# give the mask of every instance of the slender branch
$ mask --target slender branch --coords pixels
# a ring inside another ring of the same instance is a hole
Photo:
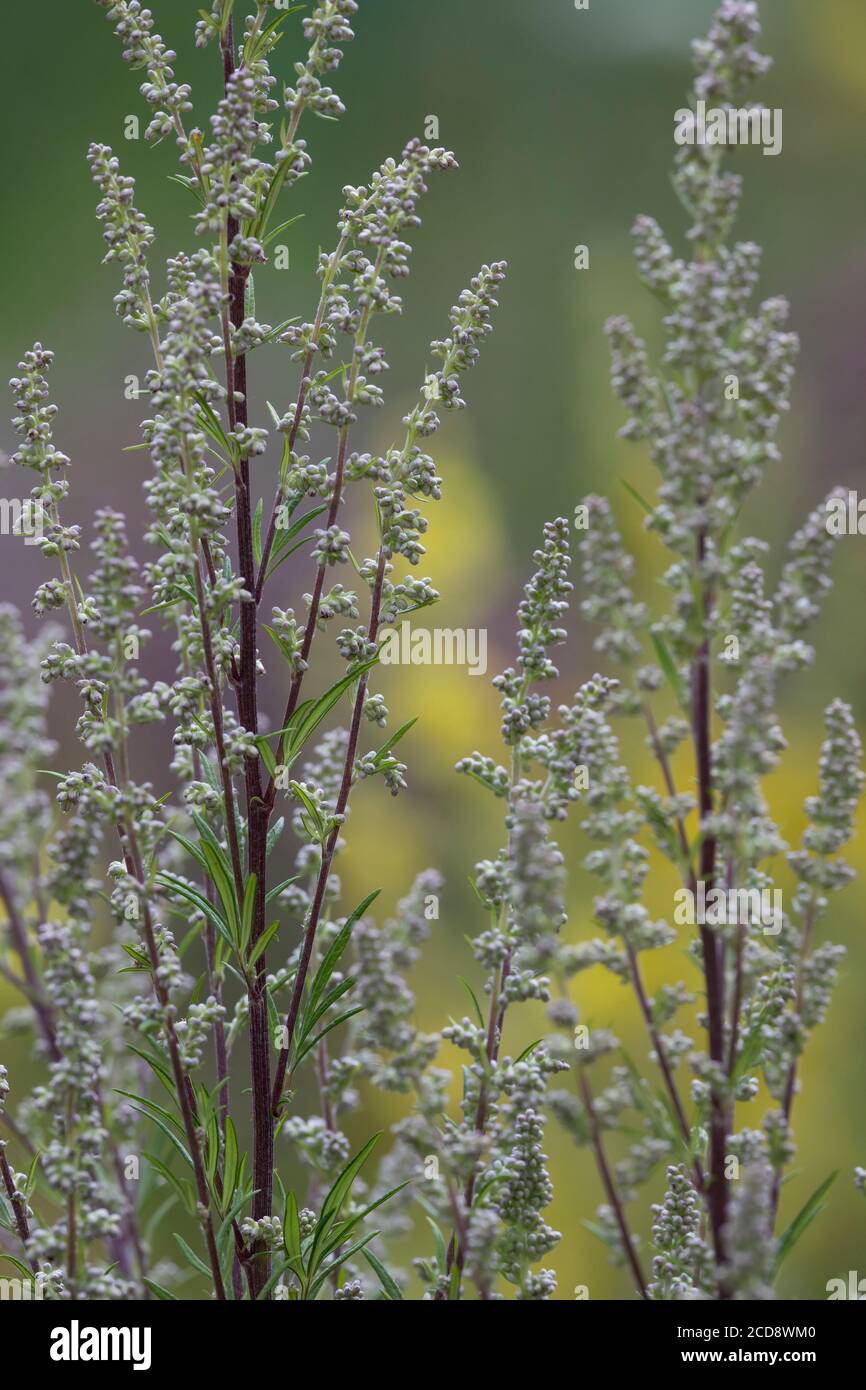
[[[579,1067],[581,1093],[589,1121],[594,1154],[604,1189],[618,1225],[627,1259],[642,1299],[648,1299],[646,1284],[626,1220],[622,1203],[607,1161],[600,1128],[594,1106],[591,1088],[585,1067]]]
[[[317,569],[300,655],[300,668],[292,679],[281,727],[286,729],[297,707],[304,677],[316,631],[326,569],[325,564],[320,564]],[[342,499],[345,459],[347,451],[348,430],[345,426],[341,432],[334,488],[327,519],[328,529],[335,524]],[[276,797],[276,782],[273,774],[269,779],[264,798],[270,816]]]
[[[301,668],[293,677],[281,727],[288,725],[297,706],[305,672],[316,631],[326,569],[325,564],[319,564],[317,571],[301,648]],[[344,478],[351,422],[347,422],[340,430],[333,491],[327,518],[327,529],[336,524],[343,496]],[[362,312],[355,338],[355,350],[345,393],[346,405],[353,406],[359,377],[361,355],[359,350],[366,341],[372,314],[372,302]],[[271,776],[264,796],[270,817],[276,796],[275,777]],[[375,263],[374,275],[377,280],[384,264],[384,252],[380,251]]]
[[[698,783],[700,825],[704,832],[700,852],[700,878],[709,889],[714,884],[716,869],[716,838],[708,832],[707,823],[714,811],[711,758],[710,713],[711,704],[709,639],[703,638],[691,671],[692,726]],[[725,1263],[724,1229],[727,1205],[727,1185],[725,1155],[728,1125],[728,1107],[724,1096],[720,1094],[718,1081],[713,1082],[711,1100],[710,1133],[710,1178],[707,1197],[715,1255],[718,1266]],[[715,931],[705,923],[700,926],[706,988],[710,1059],[720,1073],[724,1070],[724,980],[719,943]],[[697,546],[698,574],[702,572],[706,546],[706,536],[701,532]],[[712,608],[712,595],[708,585],[704,593],[705,622]]]
[[[20,1196],[16,1195],[16,1188],[13,1174],[6,1155],[6,1141],[0,1140],[0,1173],[6,1193],[14,1214],[17,1231],[32,1268],[36,1272],[37,1266],[30,1256],[29,1245],[31,1235],[25,1202]]]
[[[78,1257],[76,1184],[77,1162],[75,1160],[66,1203],[67,1237],[66,1252],[67,1286],[71,1297],[75,1299],[77,1290],[78,1276]],[[67,1147],[76,1155],[77,1149],[74,1141],[75,1088],[70,1086],[67,1091],[66,1140]]]
[[[626,949],[632,982],[638,1001],[640,1010],[648,1031],[682,1135],[687,1147],[691,1147],[691,1130],[661,1037],[653,1019],[640,969],[638,957],[631,943],[626,940]],[[699,1158],[695,1156],[693,1166],[695,1179],[699,1190],[703,1191],[705,1183],[705,1175]]]
[[[323,279],[323,285],[312,333],[312,344],[303,361],[297,404],[288,436],[288,452],[290,456],[294,450],[311,380],[310,375],[322,328],[328,293],[333,276],[340,264],[348,241],[348,236],[344,234],[331,258]],[[264,542],[255,593],[256,602],[260,603],[267,574],[276,531],[278,513],[285,500],[285,491],[281,480],[278,485]]]
[[[27,970],[28,979],[20,978],[4,966],[0,966],[0,975],[26,996],[34,1010],[53,1061],[59,1061],[62,1056],[57,1040],[52,1011],[46,1001],[42,984],[36,973],[29,950],[23,922],[20,917],[9,885],[0,869],[0,892],[10,920],[10,927],[17,950]],[[140,1277],[143,1272],[143,1256],[133,1204],[127,1198],[124,1222],[127,1240],[133,1245]],[[109,1242],[125,1272],[131,1269],[123,1239],[118,1237]],[[116,1144],[112,1144],[111,1151],[120,1190],[123,1193],[123,1168]],[[41,895],[37,881],[35,893],[41,920],[45,920],[47,905],[40,901]],[[25,1139],[5,1114],[4,1118],[14,1134],[24,1143]],[[99,1101],[101,1111],[105,1108],[100,1088]],[[143,1298],[150,1297],[147,1288],[143,1284]],[[38,858],[34,866],[34,874],[39,875]]]
[[[727,1073],[729,1081],[733,1074],[736,1063],[742,1003],[743,981],[743,971],[746,923],[738,922],[734,946],[733,985],[730,1009],[729,1028],[730,1032],[727,1065]],[[725,881],[726,891],[733,887],[735,863],[733,854],[729,854],[726,861]]]
[[[233,783],[227,762],[224,733],[223,712],[209,620],[207,615],[205,594],[199,564],[194,564],[194,579],[208,684],[210,712],[214,728],[214,738],[223,793],[227,840],[229,847],[236,892],[239,903],[243,901],[244,883],[237,829],[237,816]]]
[[[337,823],[325,843],[308,923],[285,1026],[285,1032],[276,1073],[271,1103],[274,1115],[278,1115],[288,1060],[321,912],[340,829],[350,794],[361,721],[367,686],[367,673],[363,672],[359,680],[354,706],[342,777],[334,814]],[[380,545],[368,630],[368,642],[375,643],[378,636],[383,586],[387,560],[384,547]]]
[[[485,1049],[488,1063],[492,1066],[497,1059],[504,1026],[507,999],[504,993],[504,986],[511,969],[512,953],[509,949],[494,977],[489,1010]],[[475,1118],[475,1129],[478,1134],[484,1134],[487,1120],[488,1091],[486,1074],[481,1080]],[[521,756],[519,742],[512,747],[510,779],[509,806],[521,774]],[[466,1233],[457,1241],[456,1250],[453,1240],[449,1248],[447,1269],[451,1268],[452,1258],[455,1258],[462,1277],[466,1254]],[[464,1202],[467,1214],[471,1209],[475,1193],[476,1176],[473,1172],[467,1181],[464,1191]],[[524,674],[516,701],[518,705],[525,699],[530,683],[530,678]],[[511,853],[512,833],[508,830],[507,856]],[[500,924],[507,908],[503,905],[500,916]]]
[[[504,993],[504,986],[510,972],[511,958],[510,952],[495,973],[492,987],[485,1044],[485,1053],[488,1065],[492,1066],[498,1056],[507,1002]],[[446,1263],[446,1273],[450,1273],[455,1261],[459,1271],[458,1286],[465,1264],[467,1249],[468,1219],[474,1200],[477,1176],[473,1171],[466,1182],[463,1194],[463,1213],[449,1244]],[[489,1098],[486,1072],[481,1079],[474,1123],[476,1133],[482,1136],[486,1128]],[[488,1291],[482,1288],[478,1291],[485,1300]]]
[[[267,998],[267,966],[264,952],[256,962],[256,975],[249,988],[250,1054],[252,1092],[254,1219],[259,1220],[272,1214],[274,1125],[271,1112],[270,1055]],[[235,508],[239,570],[248,599],[240,604],[238,713],[241,724],[254,737],[258,732],[256,570],[254,552],[249,458],[242,455],[235,471]],[[268,811],[262,796],[260,761],[257,757],[245,760],[248,871],[256,880],[250,942],[254,947],[265,928]],[[228,280],[228,318],[223,311],[229,421],[233,429],[248,425],[247,372],[245,353],[232,357],[229,321],[236,330],[243,324],[249,268],[232,263]],[[256,1241],[252,1249],[251,1296],[257,1298],[270,1275],[270,1257],[265,1243]],[[222,39],[223,74],[226,93],[235,70],[234,31],[231,16]],[[238,221],[229,213],[223,235],[223,260],[227,261],[229,249],[239,230]]]
[[[807,907],[798,972],[795,1012],[800,1013],[802,1009],[804,985],[803,966],[809,948],[817,910],[816,896],[813,890]],[[796,1091],[797,1069],[797,1059],[790,1063],[786,1080],[782,1109],[786,1127],[789,1125]],[[781,1173],[777,1171],[774,1178],[771,1200],[774,1223],[777,1212],[781,1190]]]
[[[161,979],[159,953],[149,904],[145,898],[143,905],[145,942],[155,991],[162,1015],[173,1079],[193,1167],[202,1223],[217,1300],[225,1301],[225,1290],[217,1250],[211,1211],[210,1196],[202,1155],[193,1087],[182,1061],[168,993]],[[141,855],[131,818],[127,817],[126,824],[118,828],[127,869],[139,884],[144,884],[145,880]],[[106,753],[109,779],[117,786],[111,755]]]
[[[654,753],[661,769],[668,797],[674,799],[677,794],[668,756],[662,745],[653,713],[648,703],[644,702],[643,711]],[[690,873],[690,865],[691,853],[687,834],[682,816],[678,813],[675,821],[686,874]]]
[[[195,1102],[191,1083],[182,1062],[168,992],[161,978],[159,953],[149,902],[143,897],[144,936],[154,991],[160,1008],[178,1104],[180,1108],[193,1167],[199,1204],[202,1211],[201,1219],[217,1300],[225,1300],[225,1291],[219,1261],[210,1206],[210,1197],[199,1137]],[[144,890],[145,880],[143,862],[131,815],[126,811],[116,825],[126,870]],[[61,566],[65,584],[66,597],[78,654],[86,655],[87,647],[73,583],[65,552],[61,550]],[[106,749],[102,756],[107,780],[114,787],[122,790],[111,749]]]

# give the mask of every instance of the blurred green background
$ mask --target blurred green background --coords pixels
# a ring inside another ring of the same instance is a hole
[[[692,80],[688,42],[708,27],[713,0],[595,0],[581,13],[570,0],[361,0],[356,38],[334,83],[349,108],[340,124],[306,123],[314,170],[284,207],[306,215],[290,232],[291,269],[257,273],[258,318],[273,323],[314,310],[316,248],[332,245],[341,186],[359,183],[433,116],[462,169],[432,182],[405,289],[405,314],[382,335],[389,348],[388,407],[358,427],[354,446],[381,449],[392,442],[425,369],[425,344],[446,331],[448,308],[481,262],[504,257],[511,266],[496,330],[466,388],[471,410],[446,420],[435,453],[448,490],[433,514],[425,572],[444,595],[437,624],[489,628],[488,680],[436,667],[390,672],[384,685],[394,721],[422,714],[408,745],[410,790],[393,801],[379,784],[359,787],[342,871],[347,903],[379,885],[390,910],[420,868],[436,864],[448,877],[440,919],[416,980],[421,1027],[432,1031],[466,1007],[458,972],[479,981],[463,937],[483,928],[466,876],[502,842],[497,805],[453,771],[455,760],[475,748],[498,757],[498,702],[489,677],[514,659],[514,611],[544,519],[570,511],[588,489],[608,491],[649,586],[663,558],[618,479],[647,491],[654,481],[644,454],[616,438],[622,415],[610,392],[603,322],[624,311],[656,342],[656,308],[635,279],[629,233],[636,213],[653,213],[679,247],[683,221],[669,185],[673,116]],[[84,523],[97,505],[121,507],[139,534],[142,454],[124,454],[146,409],[124,399],[124,377],[147,370],[147,343],[129,334],[112,313],[117,271],[100,267],[101,243],[85,154],[91,139],[112,144],[138,183],[138,202],[159,230],[152,264],[190,242],[189,202],[169,179],[174,148],[124,140],[124,117],[146,111],[104,15],[86,0],[5,6],[4,215],[0,222],[3,292],[0,355],[4,380],[35,337],[57,351],[52,394],[62,408],[58,442],[74,461],[68,518]],[[765,247],[762,293],[788,295],[803,347],[793,409],[784,426],[784,461],[753,500],[748,525],[779,548],[833,482],[862,488],[866,351],[866,186],[862,157],[866,107],[866,10],[859,0],[763,0],[764,48],[777,62],[758,97],[784,112],[784,151],[776,160],[745,150],[736,164],[747,180],[738,234]],[[826,1212],[801,1241],[779,1285],[781,1297],[823,1298],[827,1280],[865,1267],[866,1208],[852,1186],[851,1167],[866,1162],[865,851],[861,840],[850,856],[862,873],[822,928],[850,950],[831,1013],[807,1055],[794,1115],[799,1147],[797,1174],[782,1198],[784,1223],[832,1168],[842,1169]],[[866,671],[860,628],[865,543],[849,537],[838,547],[835,588],[818,634],[816,668],[786,687],[780,711],[791,749],[768,789],[784,834],[793,841],[802,829],[801,805],[814,786],[823,707],[837,693],[866,714]],[[628,1297],[629,1285],[585,1226],[602,1197],[592,1162],[551,1125],[547,1138],[557,1195],[547,1217],[564,1237],[553,1257],[563,1300],[584,1283],[593,1298]],[[203,123],[218,96],[218,57],[190,47],[197,0],[154,0],[157,27],[181,54],[176,73],[193,84],[197,120]],[[585,1018],[614,1028],[637,1057],[647,1053],[632,996],[599,970],[578,977],[574,994]],[[252,421],[267,425],[266,398],[283,410],[296,396],[296,374],[287,356],[271,350],[251,358]],[[39,553],[2,540],[2,595],[26,608],[43,572]],[[571,865],[570,940],[594,934],[581,837],[572,826],[562,837]],[[564,698],[596,668],[591,634],[574,614],[559,687]],[[506,1049],[515,1054],[544,1028],[540,1014],[525,1006],[510,1015]],[[280,571],[272,602],[297,608],[310,581],[308,564]],[[64,759],[74,765],[74,700],[60,695],[53,707]],[[358,1140],[401,1112],[378,1099],[348,1123]],[[19,1096],[32,1072],[17,1039],[3,1048]],[[651,985],[687,970],[677,946],[654,959]],[[671,884],[662,872],[651,881],[650,908],[669,916]],[[155,776],[159,734],[140,744],[139,775]],[[628,738],[638,782],[655,778],[639,738]],[[294,39],[282,46],[276,71],[285,80],[302,40],[295,18]],[[161,638],[151,648],[151,672],[165,676],[169,651]],[[574,247],[590,247],[590,270],[574,270]],[[261,463],[261,491],[271,495],[273,459]],[[282,692],[270,688],[270,711],[276,718]],[[370,535],[367,518],[357,516],[355,534]],[[2,428],[0,443],[11,453],[12,431]]]

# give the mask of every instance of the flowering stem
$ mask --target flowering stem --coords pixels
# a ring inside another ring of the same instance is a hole
[[[485,1051],[488,1063],[491,1067],[497,1059],[504,1023],[507,1001],[503,993],[504,985],[510,973],[512,954],[510,949],[495,974],[491,994],[485,1045]],[[486,1128],[488,1096],[487,1079],[486,1075],[481,1078],[475,1118],[475,1130],[480,1136]],[[521,774],[520,742],[512,747],[509,804]],[[466,1241],[465,1236],[449,1247],[448,1262],[449,1271],[454,1258],[461,1275],[465,1263]],[[468,1220],[475,1194],[476,1175],[472,1173],[467,1181],[464,1192],[464,1204]],[[529,676],[524,675],[516,700],[518,706],[524,701],[531,683]],[[507,914],[507,904],[502,904],[502,918]],[[509,829],[508,840],[508,854],[511,849],[511,833]]]
[[[20,1196],[16,1195],[16,1187],[13,1174],[6,1155],[5,1146],[5,1141],[0,1141],[0,1173],[6,1193],[14,1214],[17,1230],[23,1247],[29,1258],[29,1245],[31,1234],[27,1215],[26,1204]],[[31,1268],[36,1272],[37,1268],[36,1264],[30,1258]]]
[[[277,488],[268,528],[264,542],[256,587],[256,603],[260,602],[267,575],[270,558],[275,537],[278,512],[286,499],[282,481]],[[348,235],[344,233],[333,255],[324,276],[322,290],[315,319],[312,337],[314,345],[318,345],[323,323],[327,297],[334,274],[339,266],[348,241]],[[289,456],[293,452],[302,418],[310,383],[310,377],[316,346],[312,346],[307,353],[303,363],[297,404],[288,437],[288,448]],[[329,525],[333,525],[337,515],[332,500],[333,519],[329,519]]]
[[[708,639],[704,638],[698,650],[691,672],[692,722],[697,771],[700,824],[703,830],[714,811],[711,760],[710,717],[710,652]],[[727,1107],[723,1096],[719,1094],[719,1079],[715,1078],[712,1085],[710,1136],[710,1181],[707,1195],[713,1241],[717,1264],[725,1263],[724,1230],[727,1201],[727,1181],[725,1173],[725,1155],[727,1131]],[[702,923],[700,930],[706,986],[710,1058],[720,1072],[723,1067],[724,980],[722,975],[719,943],[712,928]],[[716,867],[716,837],[707,830],[702,841],[700,855],[700,877],[708,890],[714,883]],[[697,554],[699,574],[705,558],[706,539],[703,533],[698,538]],[[705,622],[712,606],[712,594],[708,587],[704,595]]]
[[[285,1032],[276,1073],[271,1104],[274,1115],[278,1115],[289,1055],[332,863],[341,824],[345,814],[351,788],[360,727],[367,686],[367,672],[360,677],[356,694],[341,783],[337,799],[334,817],[337,823],[325,843],[307,928],[286,1021]],[[386,563],[385,547],[380,545],[368,630],[368,642],[374,644],[377,640]]]
[[[70,1180],[70,1189],[67,1195],[67,1254],[66,1258],[67,1268],[67,1285],[70,1296],[74,1299],[76,1295],[78,1254],[77,1235],[76,1182],[76,1172],[77,1164],[73,1162],[73,1170]],[[75,1087],[69,1087],[67,1094],[66,1135],[67,1146],[74,1154],[76,1151],[74,1129],[75,1101]]]
[[[182,1062],[168,992],[160,977],[159,954],[149,905],[145,899],[143,904],[145,941],[156,995],[161,1010],[176,1094],[192,1159],[202,1223],[217,1299],[224,1302],[226,1295],[216,1245],[207,1179],[202,1156],[193,1086]],[[128,814],[124,825],[118,827],[127,869],[139,884],[145,884],[144,871],[133,823]],[[106,758],[108,779],[118,787],[112,756],[108,753]]]
[[[250,1042],[253,1124],[253,1220],[270,1216],[272,1206],[274,1129],[270,1104],[270,1060],[267,1003],[267,967],[264,952],[256,962],[256,973],[249,989]],[[238,714],[243,727],[254,736],[258,733],[257,684],[257,611],[249,459],[242,455],[235,473],[235,504],[239,567],[247,599],[241,603]],[[247,822],[248,872],[257,879],[250,942],[254,948],[265,927],[267,814],[262,792],[259,758],[247,758],[245,768]],[[232,360],[230,339],[224,323],[229,420],[241,428],[248,424],[246,355],[241,352]],[[245,297],[249,268],[232,264],[229,282],[230,323],[239,330],[245,317]],[[256,1298],[270,1276],[270,1260],[265,1243],[257,1241],[252,1248],[251,1291]],[[224,86],[227,93],[235,68],[233,21],[230,17],[222,38]],[[236,219],[228,214],[223,244],[225,256],[239,229]]]
[[[195,587],[209,693],[209,702],[214,731],[214,739],[222,784],[227,838],[238,900],[243,902],[244,882],[237,831],[237,818],[233,782],[227,763],[224,733],[222,704],[213,651],[213,642],[207,615],[205,594],[199,564],[193,566]]]
[[[589,1121],[594,1154],[601,1179],[609,1202],[614,1212],[630,1268],[642,1298],[648,1299],[646,1284],[627,1223],[621,1200],[607,1161],[600,1129],[594,1107],[592,1092],[585,1066],[579,1069],[582,1097]]]
[[[668,797],[672,799],[677,795],[669,760],[661,741],[652,709],[645,701],[642,707],[654,753],[661,769]],[[683,859],[684,872],[690,873],[691,852],[682,815],[678,813],[676,817],[676,826]]]
[[[691,1144],[691,1131],[664,1047],[662,1038],[655,1025],[640,970],[638,957],[631,942],[626,941],[626,949],[632,982],[645,1023],[680,1127],[682,1135],[688,1148]],[[704,1190],[705,1179],[700,1159],[695,1155],[694,1164],[694,1173],[699,1190]]]
[[[194,1172],[203,1228],[217,1300],[225,1301],[225,1291],[218,1256],[210,1205],[210,1197],[199,1139],[194,1092],[181,1058],[168,992],[160,977],[160,958],[149,903],[144,898],[143,907],[145,944],[150,967],[154,991],[160,1007],[177,1100],[182,1116]],[[145,882],[143,863],[131,815],[127,810],[116,826],[127,871],[143,889]],[[64,576],[67,605],[71,617],[78,656],[86,655],[87,648],[70,571],[65,552],[61,551],[61,568]],[[113,754],[108,748],[103,755],[106,778],[113,787],[124,790],[118,779]]]
[[[810,896],[806,912],[800,960],[798,970],[796,1000],[795,1008],[798,1015],[802,1012],[804,983],[803,974],[803,964],[809,949],[817,908],[815,890]],[[790,1122],[796,1086],[797,1070],[797,1062],[796,1057],[791,1063],[787,1075],[782,1107],[786,1128]],[[774,1176],[771,1201],[774,1224],[778,1209],[781,1187],[781,1174],[778,1170]]]
[[[306,666],[315,636],[326,569],[324,562],[318,566],[301,649],[302,667],[293,677],[281,728],[287,726],[297,706]],[[327,528],[335,526],[342,501],[350,425],[348,421],[340,430],[333,492],[327,518]],[[358,379],[360,360],[360,349],[366,341],[373,306],[368,304],[362,314],[355,340],[356,347],[345,395],[346,403],[351,406],[354,402]],[[271,776],[265,795],[269,816],[274,804],[276,791],[275,778]],[[380,277],[385,253],[380,251],[375,264],[375,278]],[[296,421],[300,418],[296,410]],[[378,614],[376,625],[378,631]]]

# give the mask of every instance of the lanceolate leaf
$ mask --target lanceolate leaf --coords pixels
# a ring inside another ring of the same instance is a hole
[[[299,706],[292,721],[281,733],[281,761],[290,767],[300,754],[308,740],[346,692],[350,690],[359,678],[377,664],[378,656],[370,661],[354,666],[321,697],[316,701]]]
[[[779,1243],[774,1270],[777,1274],[784,1261],[810,1225],[823,1210],[827,1204],[825,1200],[838,1175],[838,1169],[827,1177],[813,1193],[781,1237]]]
[[[688,702],[684,685],[679,671],[663,637],[651,631],[650,635],[659,665],[673,691],[679,705],[684,712],[688,712]]]
[[[151,1279],[145,1277],[144,1283],[157,1299],[168,1301],[179,1301],[175,1295],[165,1288]]]
[[[390,1301],[403,1301],[403,1296],[397,1283],[376,1256],[368,1249],[364,1249],[363,1254],[365,1259],[375,1273],[381,1284],[386,1298]]]
[[[293,1071],[300,1063],[322,1040],[328,1034],[343,1023],[365,1011],[363,1006],[358,1006],[349,1010],[332,1020],[317,1034],[308,1040],[304,1040],[298,1047],[293,1062]]]

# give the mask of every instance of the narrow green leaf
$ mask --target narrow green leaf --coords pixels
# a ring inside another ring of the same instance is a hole
[[[412,728],[419,721],[416,716],[402,725],[394,734],[377,752],[375,761],[378,764],[381,759],[385,757]]]
[[[283,832],[285,825],[285,817],[281,817],[269,828],[266,845],[266,857],[269,857],[279,839]]]
[[[24,1185],[24,1193],[28,1197],[34,1192],[34,1188],[37,1169],[42,1152],[37,1150],[34,1154],[28,1171]]]
[[[346,1220],[335,1225],[333,1229],[326,1248],[323,1253],[327,1254],[338,1245],[343,1243],[354,1228],[376,1210],[392,1199],[396,1195],[410,1185],[411,1178],[391,1189]]]
[[[364,1006],[358,1006],[347,1011],[331,1021],[328,1025],[312,1038],[299,1046],[292,1064],[293,1071],[300,1063],[324,1038],[329,1033],[342,1024],[365,1010]]]
[[[209,844],[203,844],[202,849],[208,864],[209,875],[213,882],[223,909],[223,922],[227,932],[228,942],[238,948],[241,934],[239,908],[234,889],[233,877],[226,869],[225,861],[220,858]]]
[[[270,890],[266,896],[266,904],[268,904],[276,898],[288,887],[297,881],[297,875],[283,881]]]
[[[216,907],[207,900],[199,891],[167,871],[160,871],[156,876],[157,883],[192,904],[208,918],[232,946],[234,943],[225,920]],[[210,866],[205,863],[205,873],[211,874]]]
[[[306,812],[306,817],[301,817],[305,829],[313,842],[322,843],[327,837],[327,824],[318,807],[301,783],[291,780],[289,786],[294,796],[300,801]]]
[[[273,751],[270,746],[267,735],[257,735],[255,739],[256,746],[269,775],[273,779],[276,775],[276,759]]]
[[[163,1062],[162,1059],[144,1051],[129,1043],[129,1050],[142,1059],[153,1071],[171,1096],[175,1096],[173,1079],[168,1069],[168,1064]]]
[[[296,1260],[301,1258],[301,1234],[297,1201],[294,1192],[290,1191],[286,1196],[284,1211],[283,1230],[284,1249],[289,1259]]]
[[[478,1024],[481,1028],[485,1028],[485,1022],[479,1002],[474,991],[466,979],[462,976],[458,974],[457,978],[464,987],[468,994],[471,1000]]]
[[[122,948],[127,955],[132,959],[140,970],[150,971],[150,962],[146,954],[140,949],[128,943],[122,943]]]
[[[427,1215],[426,1219],[434,1234],[436,1249],[436,1255],[438,1267],[440,1272],[444,1272],[447,1265],[447,1251],[445,1239],[439,1226],[433,1218]]]
[[[169,1213],[178,1201],[178,1196],[174,1193],[170,1193],[155,1209],[145,1225],[144,1232],[145,1240],[149,1243],[156,1231],[161,1231],[163,1224]],[[156,1170],[149,1165],[144,1172],[150,1177]],[[140,1200],[144,1201],[144,1192]]]
[[[268,233],[262,244],[266,246],[282,232],[289,228],[304,217],[304,214],[298,214],[293,217],[285,221]]]
[[[183,1143],[173,1132],[170,1127],[157,1116],[137,1106],[133,1106],[140,1113],[142,1113],[154,1123],[166,1134],[172,1144],[181,1155],[190,1168],[193,1168],[193,1164],[192,1159]]]
[[[781,1237],[775,1263],[774,1272],[778,1273],[780,1267],[804,1233],[827,1204],[823,1201],[839,1174],[838,1169],[827,1177],[813,1193]]]
[[[209,1185],[213,1189],[215,1185],[215,1180],[220,1154],[220,1146],[219,1129],[215,1114],[211,1115],[207,1124],[206,1137],[205,1166]]]
[[[257,1296],[257,1300],[263,1300],[268,1298],[270,1293],[276,1286],[287,1272],[294,1272],[292,1261],[285,1261],[277,1266],[270,1277]]]
[[[347,1164],[333,1184],[326,1197],[323,1204],[317,1233],[323,1223],[333,1221],[339,1213],[340,1208],[353,1186],[357,1176],[382,1137],[382,1130],[372,1136],[362,1148]]]
[[[363,1254],[365,1259],[373,1270],[381,1284],[386,1296],[389,1301],[404,1301],[399,1287],[396,1282],[380,1261],[369,1249],[364,1249]]]
[[[772,1005],[766,1005],[752,1022],[745,1035],[730,1079],[731,1087],[735,1088],[744,1075],[758,1065],[764,1048],[764,1027],[772,1012]]]
[[[195,1209],[195,1198],[193,1192],[192,1185],[176,1176],[157,1156],[145,1151],[143,1155],[154,1170],[174,1188],[185,1210],[192,1214]]]
[[[236,455],[237,450],[228,439],[217,416],[203,394],[196,392],[194,395],[200,409],[200,423],[207,434],[222,448],[229,459],[233,459]]]
[[[316,1005],[314,1010],[305,1017],[305,1027],[308,1032],[328,1010],[356,985],[357,981],[353,976],[347,976],[337,985],[328,991],[324,997]]]
[[[232,1119],[229,1115],[226,1119],[223,1166],[223,1209],[225,1210],[233,1198],[237,1180],[239,1155],[239,1149],[236,1128]]]
[[[241,915],[241,950],[245,953],[251,935],[257,885],[257,878],[256,874],[249,874],[244,889],[244,896]]]
[[[682,710],[688,713],[688,703],[682,678],[678,669],[663,638],[658,634],[650,632],[650,635],[659,665],[668,681]]]
[[[641,507],[647,514],[652,515],[654,509],[631,484],[624,479],[620,478],[620,483],[630,495]]]
[[[248,968],[252,968],[267,949],[271,941],[279,930],[280,924],[279,919],[270,925],[262,934],[253,947],[248,957],[247,964]]]
[[[208,1267],[191,1249],[179,1234],[175,1232],[173,1235],[175,1240],[188,1262],[199,1272],[211,1279],[212,1273]]]
[[[315,1299],[327,1279],[333,1274],[354,1255],[363,1249],[378,1236],[379,1232],[375,1231],[359,1239],[342,1250],[335,1259],[323,1267],[313,1279],[308,1291],[308,1298]]]
[[[231,1205],[226,1212],[217,1237],[218,1252],[222,1255],[232,1234],[232,1224],[243,1209],[253,1198],[255,1192],[251,1191],[242,1192]]]
[[[145,1277],[143,1281],[147,1287],[154,1295],[157,1299],[167,1301],[179,1301],[174,1294],[150,1278]]]
[[[179,1119],[150,1099],[117,1088],[116,1093],[152,1112],[151,1118],[158,1118],[162,1120],[181,1136],[184,1132]]]
[[[360,663],[353,667],[307,710],[303,712],[300,720],[294,718],[285,734],[282,745],[286,751],[285,762],[289,765],[295,761],[310,737],[346,692],[368,671],[378,663],[378,656],[367,662]],[[295,716],[301,712],[300,707]]]
[[[354,925],[366,912],[379,895],[381,890],[375,890],[360,903],[347,918],[342,928],[331,944],[320,964],[310,990],[308,1009],[311,1014],[323,996],[330,979],[349,943]]]

